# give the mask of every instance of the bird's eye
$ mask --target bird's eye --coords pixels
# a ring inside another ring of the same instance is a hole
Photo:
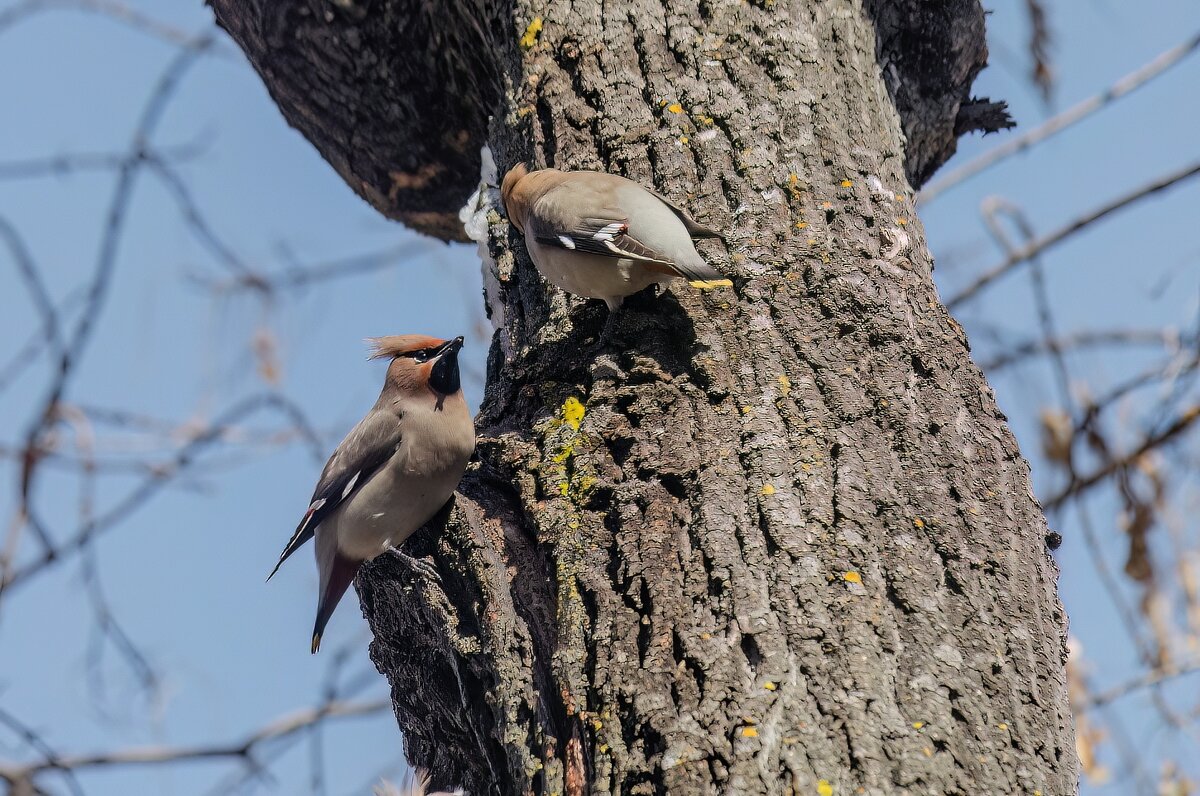
[[[414,358],[417,362],[424,362],[429,359],[430,353],[428,349],[423,349],[425,350],[420,350],[415,353]]]

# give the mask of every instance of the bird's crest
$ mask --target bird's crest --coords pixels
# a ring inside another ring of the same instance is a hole
[[[507,208],[509,200],[517,183],[530,172],[528,166],[525,162],[520,162],[513,166],[505,175],[502,181],[501,188],[502,200]]]
[[[367,342],[371,347],[370,359],[383,358],[396,358],[412,352],[428,348],[434,348],[444,345],[446,341],[425,335],[397,335],[372,338],[368,338]]]

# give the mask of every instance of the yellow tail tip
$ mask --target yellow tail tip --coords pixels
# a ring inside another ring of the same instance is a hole
[[[315,654],[319,651],[321,639],[321,633],[315,633],[312,638],[311,649],[311,654]]]
[[[703,290],[708,290],[720,287],[732,287],[733,283],[728,279],[719,279],[715,280],[693,280],[688,282],[692,287]]]

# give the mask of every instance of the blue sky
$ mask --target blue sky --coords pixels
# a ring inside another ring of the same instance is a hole
[[[429,242],[382,218],[353,194],[307,143],[284,123],[257,77],[225,39],[185,75],[152,140],[159,147],[194,145],[200,153],[176,165],[213,230],[256,271],[272,272],[346,256],[409,247],[390,267],[265,298],[252,292],[212,289],[230,275],[190,229],[171,194],[151,171],[139,175],[107,302],[67,399],[90,408],[121,408],[181,424],[211,420],[243,398],[276,388],[308,414],[327,452],[376,397],[383,368],[366,360],[363,337],[406,332],[467,336],[468,397],[477,404],[486,350],[475,248]],[[152,702],[110,647],[101,666],[108,687],[98,694],[87,674],[92,611],[76,557],[6,594],[0,608],[0,706],[32,724],[63,752],[91,751],[140,744],[185,744],[240,737],[287,712],[319,701],[337,647],[352,649],[341,675],[356,701],[386,698],[387,688],[366,657],[367,629],[350,598],[332,619],[322,656],[308,656],[316,575],[305,556],[289,563],[268,587],[262,581],[302,512],[321,463],[304,443],[266,443],[220,448],[113,529],[95,549],[105,593],[124,629],[164,678]],[[978,203],[990,193],[1021,203],[1041,232],[1196,156],[1200,110],[1194,101],[1200,58],[1193,58],[1138,93],[1034,151],[975,178],[921,210],[938,262],[935,275],[945,296],[1000,256],[979,220]],[[0,164],[79,151],[123,151],[155,82],[175,48],[101,16],[54,10],[0,31]],[[1074,239],[1044,258],[1062,330],[1188,323],[1196,312],[1198,244],[1192,230],[1200,187],[1187,184]],[[1189,0],[1128,4],[1095,1],[1052,6],[1059,109],[1095,92],[1191,33],[1199,21]],[[59,302],[79,289],[94,267],[115,175],[96,171],[33,179],[0,178],[0,216],[19,230]],[[1136,670],[1069,517],[1056,523],[1064,535],[1062,593],[1100,684],[1119,682]],[[401,742],[390,712],[332,724],[323,735],[329,794],[361,793],[382,773],[398,776]],[[1014,4],[999,4],[989,19],[994,56],[975,93],[1007,99],[1024,129],[1049,113],[1025,80],[1024,18]],[[109,771],[84,777],[89,794],[209,793],[234,767],[206,761],[183,767]],[[1018,275],[958,312],[982,360],[996,328],[1017,336],[1036,334],[1027,279]],[[1056,399],[1049,373],[1037,365],[996,375],[992,382],[1027,455],[1037,454],[1038,412]],[[51,372],[43,362],[0,393],[0,442],[15,444],[33,419]],[[66,537],[80,522],[80,478],[45,466],[36,499],[56,535]],[[29,336],[37,319],[22,289],[9,289],[0,296],[0,367]],[[308,792],[310,744],[289,747],[261,790],[280,793]],[[165,451],[153,438],[99,425],[94,434],[106,461]],[[1103,385],[1147,361],[1148,353],[1107,353],[1075,359],[1078,374]],[[130,3],[188,32],[206,29],[210,13],[200,5],[144,2]],[[1135,700],[1122,710],[1145,754],[1179,753]],[[138,483],[136,477],[102,476],[95,489],[100,513]],[[1118,566],[1121,546],[1113,529],[1113,506],[1098,499],[1094,517]],[[278,359],[278,384],[270,384],[256,367],[255,341],[267,340]],[[964,140],[951,168],[1003,139],[991,136]],[[266,412],[238,424],[240,429],[283,430],[288,421]],[[5,532],[16,505],[14,486],[0,490]],[[25,752],[0,733],[0,759],[22,759]],[[1034,460],[1038,491],[1054,488],[1053,474]],[[0,484],[17,484],[13,460],[0,457]],[[1128,793],[1128,782],[1084,789],[1093,794]]]

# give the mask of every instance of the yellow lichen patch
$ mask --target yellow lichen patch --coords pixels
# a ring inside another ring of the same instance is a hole
[[[899,218],[901,219],[897,219],[897,224],[901,226],[903,226],[907,225],[908,221],[903,218]]]
[[[607,753],[610,747],[606,744],[600,744],[598,748],[598,750],[602,753]]]
[[[586,412],[585,408],[581,402],[573,396],[567,398],[562,407],[562,413],[564,422],[574,430],[578,431]]]
[[[777,684],[771,681],[766,681],[763,685],[764,689],[769,691],[773,691],[777,689]]]
[[[925,722],[921,721],[917,721],[912,723],[913,728],[918,730],[925,726]]]
[[[1007,723],[1002,722],[997,725],[998,729],[1002,730],[1003,731],[1008,729],[1008,727]]]
[[[797,174],[791,173],[788,177],[788,190],[793,199],[798,200],[802,198],[802,191],[799,178]]]
[[[602,720],[597,719],[593,719],[592,723],[594,730],[599,731],[603,726]]]
[[[849,188],[853,186],[853,182],[849,179],[845,179],[839,184],[844,188]]]
[[[680,103],[676,102],[671,104],[667,106],[667,111],[668,111],[674,114],[683,114],[683,108]]]
[[[913,519],[913,523],[916,528],[921,529],[925,528],[925,522],[920,518],[918,517]]]
[[[932,757],[933,751],[930,747],[923,747],[922,750],[923,754],[927,757]]]
[[[848,582],[853,583],[862,583],[862,578],[859,572],[853,571],[848,571],[843,574],[843,579]]]
[[[689,285],[696,289],[705,290],[709,290],[721,287],[731,287],[733,283],[728,279],[718,279],[716,280],[693,280],[689,282]]]
[[[791,386],[792,386],[789,378],[782,373],[778,378],[782,395],[786,397],[790,394]]]
[[[807,223],[803,221],[799,221],[794,224],[796,229],[803,229],[807,227]]]
[[[540,16],[534,18],[529,24],[519,41],[519,45],[522,49],[527,50],[532,49],[536,43],[543,28],[543,20]]]
[[[822,779],[817,782],[816,789],[818,796],[833,796],[834,791],[832,785],[826,780]]]
[[[776,490],[772,484],[767,483],[763,485],[760,491],[760,495],[769,496],[775,494]]]
[[[746,726],[742,728],[741,733],[744,737],[751,738],[757,737],[758,733],[757,729],[752,726]]]
[[[680,144],[685,145],[689,142],[689,137],[685,135],[680,137],[678,140]]]

